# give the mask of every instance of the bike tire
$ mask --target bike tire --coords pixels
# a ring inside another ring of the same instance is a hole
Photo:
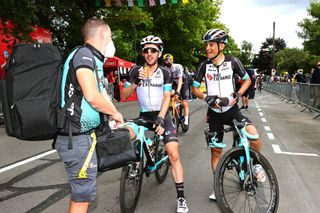
[[[160,184],[164,182],[167,177],[170,166],[170,162],[168,158],[164,163],[163,162],[155,172],[155,175],[156,179]],[[164,157],[167,156],[165,146],[162,140],[158,139],[156,140],[155,141],[155,162],[157,162]]]
[[[139,161],[135,162],[132,163],[124,167],[123,167],[121,175],[120,184],[120,194],[119,196],[121,213],[133,213],[135,210],[138,203],[140,197],[143,179],[143,175],[144,159],[143,154]],[[130,191],[130,186],[132,186],[133,190],[134,191]]]
[[[219,161],[215,174],[214,185],[214,189],[216,196],[218,205],[223,212],[247,212],[243,210],[250,212],[268,212],[272,213],[277,211],[279,200],[279,188],[277,179],[275,173],[267,159],[261,154],[253,150],[250,150],[250,156],[253,163],[258,163],[265,169],[267,180],[263,183],[254,180],[255,190],[253,191],[245,187],[245,181],[241,181],[238,174],[239,169],[236,165],[241,156],[245,156],[245,152],[244,148],[233,148],[224,154]]]

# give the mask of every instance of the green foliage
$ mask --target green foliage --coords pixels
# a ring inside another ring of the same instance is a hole
[[[320,41],[320,5],[319,1],[312,0],[310,4],[310,8],[307,10],[311,18],[306,18],[302,21],[298,23],[298,25],[302,30],[302,32],[298,32],[298,36],[304,40],[303,45],[304,45],[304,49],[314,55],[320,55],[320,48],[318,48]]]
[[[164,53],[171,52],[175,57],[175,61],[193,69],[197,63],[205,57],[205,50],[202,41],[202,37],[206,31],[212,28],[217,28],[226,29],[224,25],[218,22],[222,0],[189,0],[189,4],[171,4],[169,0],[165,5],[153,7],[148,7],[147,5],[143,8],[134,7],[130,8],[126,7],[96,8],[94,0],[6,0],[6,3],[0,5],[1,17],[1,21],[11,20],[16,26],[15,31],[12,35],[27,37],[31,30],[30,26],[35,25],[49,29],[52,33],[54,42],[67,50],[71,49],[75,46],[83,43],[80,30],[86,19],[95,16],[99,18],[103,18],[110,26],[113,32],[114,41],[117,50],[115,55],[130,61],[142,62],[139,43],[142,38],[151,34],[161,37],[164,42]],[[231,54],[236,56],[240,56],[240,50],[231,37],[225,50],[226,54]]]
[[[245,67],[251,67],[252,65],[251,66],[252,52],[253,44],[247,41],[243,41],[241,45],[241,51],[239,57],[240,60],[244,66]]]
[[[276,56],[279,51],[283,50],[286,46],[286,45],[285,41],[281,38],[275,38],[275,48],[273,51],[273,39],[271,38],[267,38],[266,41],[263,42],[259,52],[259,54],[255,55],[255,56],[252,62],[254,67],[259,69],[259,71],[265,71],[266,74],[270,74],[271,70],[273,67],[273,54]],[[276,66],[276,61],[275,64]]]
[[[279,72],[283,71],[287,71],[290,75],[294,73],[297,70],[303,68],[302,66],[304,65],[307,54],[301,50],[296,48],[287,48],[283,50],[282,50],[278,53],[276,57],[277,59],[277,67]]]

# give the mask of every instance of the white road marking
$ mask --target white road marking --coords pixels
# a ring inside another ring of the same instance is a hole
[[[259,112],[259,114],[261,117],[265,115],[261,112]]]
[[[301,153],[289,152],[285,152],[281,151],[280,146],[275,144],[272,144],[273,149],[275,153],[280,154],[294,155],[307,156],[316,157],[320,157],[316,154],[308,153]]]
[[[259,109],[261,107],[257,105],[255,106]]]
[[[270,140],[274,140],[275,138],[273,134],[271,133],[267,133],[268,137]]]
[[[257,109],[259,112],[263,110],[259,108]]]
[[[270,127],[268,126],[264,126],[264,129],[267,131],[271,131]]]
[[[267,122],[265,118],[261,118],[262,122]]]
[[[17,167],[33,161],[39,159],[43,157],[51,154],[56,152],[56,150],[51,150],[46,152],[45,152],[36,156],[34,156],[30,158],[24,160],[11,165],[5,167],[0,169],[0,174],[6,171],[13,169]]]

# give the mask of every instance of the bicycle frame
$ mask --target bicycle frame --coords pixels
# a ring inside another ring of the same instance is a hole
[[[143,151],[144,151],[147,158],[147,161],[148,169],[152,172],[158,169],[160,165],[164,162],[169,159],[168,155],[167,155],[161,159],[156,162],[155,161],[152,157],[150,152],[147,146],[152,143],[155,143],[155,141],[153,141],[149,138],[146,138],[145,136],[145,132],[149,130],[147,127],[141,126],[133,122],[129,122],[125,124],[131,127],[135,131],[136,137],[136,141],[137,139],[140,143],[138,144],[140,145],[139,150],[140,157],[141,159],[143,155]],[[155,140],[160,140],[164,137],[155,135]]]
[[[252,169],[250,153],[250,144],[249,139],[258,139],[258,135],[253,135],[249,134],[246,130],[247,123],[245,123],[243,127],[240,130],[236,124],[237,121],[233,120],[234,126],[229,128],[224,129],[223,132],[227,133],[228,132],[232,131],[236,132],[236,138],[234,138],[234,142],[233,146],[235,147],[239,147],[239,148],[243,147],[245,151],[245,156],[241,156],[240,158],[239,167],[237,168],[240,168],[239,172],[239,176],[242,182],[243,181],[244,181],[246,176],[249,175],[252,179]],[[217,140],[214,135],[211,139],[211,141],[209,145],[211,148],[223,148],[227,146],[226,144],[222,143],[217,143]],[[246,163],[248,169],[246,174],[242,168],[242,164]],[[233,163],[238,164],[238,161]],[[249,170],[250,174],[247,174]],[[243,161],[245,161],[246,158],[246,162]]]
[[[239,176],[242,181],[244,181],[246,176],[249,174],[252,179],[252,167],[250,153],[250,144],[249,139],[258,139],[258,135],[250,135],[246,130],[247,123],[246,122],[245,126],[240,129],[238,127],[234,121],[234,130],[232,130],[237,132],[237,135],[239,137],[234,139],[235,146],[240,148],[243,147],[245,151],[245,156],[241,156],[240,159],[240,167]],[[246,158],[246,162],[248,170],[247,169],[247,174],[242,168],[242,166],[245,160],[244,158]]]

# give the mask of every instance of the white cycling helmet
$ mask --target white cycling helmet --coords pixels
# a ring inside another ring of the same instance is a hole
[[[141,47],[143,47],[143,45],[148,44],[156,44],[159,48],[159,49],[162,53],[163,49],[163,44],[162,40],[158,37],[153,35],[150,35],[142,39],[140,43]]]
[[[225,45],[228,41],[228,34],[224,31],[220,29],[211,29],[206,32],[206,33],[203,37],[203,42],[209,42],[209,41],[225,43]]]

